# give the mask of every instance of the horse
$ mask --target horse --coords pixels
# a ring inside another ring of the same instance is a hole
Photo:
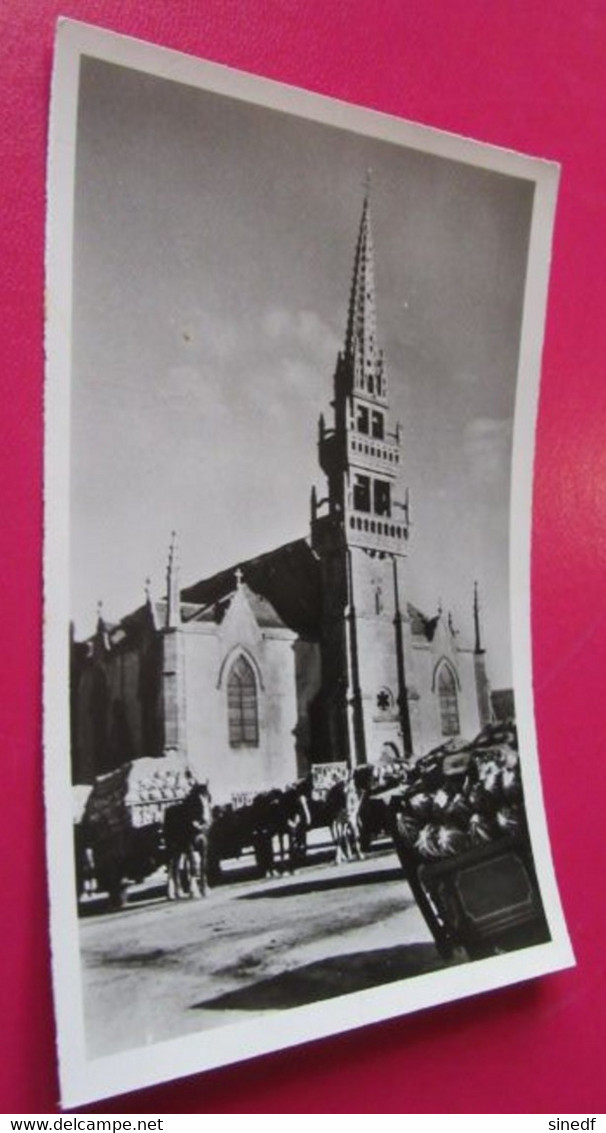
[[[290,872],[294,873],[300,866],[304,865],[307,851],[307,833],[311,825],[311,814],[306,794],[307,784],[303,780],[284,790],[282,798],[282,810],[288,845],[288,857]]]
[[[252,842],[258,868],[262,876],[275,876],[287,869],[292,873],[305,862],[307,847],[307,832],[312,823],[306,794],[306,782],[302,781],[284,789],[273,789],[256,795],[251,806]]]
[[[251,807],[252,841],[257,865],[262,877],[277,875],[274,853],[274,837],[277,835],[281,870],[285,860],[285,841],[287,834],[282,802],[283,794],[278,788],[255,795]]]
[[[364,856],[361,846],[361,831],[360,814],[364,793],[359,792],[353,773],[348,778],[335,783],[329,792],[327,803],[329,811],[329,824],[335,851],[335,865],[345,860],[352,860],[355,855],[361,861]]]
[[[188,795],[179,803],[170,806],[165,810],[163,826],[168,880],[167,896],[170,901],[186,896],[183,885],[182,872],[187,876],[189,897],[195,898],[208,895],[209,838],[212,822],[212,802],[208,782],[194,785]]]

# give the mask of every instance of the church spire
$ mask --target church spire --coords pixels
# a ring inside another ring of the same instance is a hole
[[[347,759],[351,767],[377,756],[389,736],[390,747],[409,756],[413,749],[410,699],[415,695],[407,683],[412,644],[404,571],[408,537],[408,499],[398,498],[402,455],[400,430],[392,425],[382,357],[377,338],[374,249],[371,220],[370,186],[367,181],[356,243],[344,344],[338,356],[334,376],[333,418],[329,425],[321,418],[319,430],[319,461],[327,480],[326,500],[311,494],[312,548],[320,563],[322,582],[322,663],[326,734],[322,740],[335,759]],[[379,714],[378,727],[374,708],[377,702],[377,675],[365,658],[379,649],[382,660],[381,679],[387,688],[397,691],[398,712]]]
[[[479,605],[478,584],[476,580],[474,583],[474,599],[473,606],[474,618],[475,640],[474,651],[476,654],[480,654],[484,652],[481,642],[481,635],[480,616]]]
[[[364,201],[356,249],[349,305],[344,354],[354,389],[385,399],[382,353],[378,350],[374,269],[374,251],[370,207],[370,170],[366,180]]]
[[[179,567],[177,541],[176,532],[172,531],[167,570],[167,591],[166,628],[175,628],[181,624],[180,600]]]

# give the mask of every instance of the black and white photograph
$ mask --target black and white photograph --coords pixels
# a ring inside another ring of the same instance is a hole
[[[529,978],[573,963],[552,869],[534,736],[529,601],[532,455],[558,167],[419,127],[66,21],[59,29],[52,107],[49,178],[46,464],[46,786],[54,983],[64,1101],[77,1104]]]

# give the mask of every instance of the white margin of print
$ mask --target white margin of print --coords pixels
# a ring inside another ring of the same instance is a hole
[[[530,547],[534,441],[553,226],[559,173],[556,165],[290,87],[77,22],[59,20],[52,87],[49,145],[46,256],[45,536],[44,559],[45,595],[44,700],[45,790],[53,979],[62,1104],[71,1107],[227,1064],[572,966],[574,958],[558,896],[542,799],[533,712],[530,601]],[[86,1060],[77,917],[73,890],[69,720],[66,695],[69,678],[67,642],[69,571],[69,458],[72,253],[74,181],[79,65],[82,54],[296,115],[461,162],[533,181],[535,186],[518,378],[514,429],[510,547],[514,680],[518,724],[524,753],[527,806],[537,872],[552,937],[551,943],[440,971],[280,1014],[221,1028],[93,1060]]]

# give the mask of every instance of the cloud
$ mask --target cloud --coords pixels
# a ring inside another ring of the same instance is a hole
[[[160,390],[162,402],[162,408],[182,416],[186,414],[188,421],[197,429],[204,425],[207,430],[226,421],[228,417],[230,408],[223,389],[220,383],[212,381],[208,366],[181,364],[169,367]],[[161,417],[156,413],[160,428],[163,427]],[[213,396],[208,396],[211,389]]]
[[[453,382],[459,387],[473,389],[478,385],[480,379],[478,373],[466,368],[458,368],[453,372],[452,377]]]
[[[191,365],[184,364],[169,367],[164,380],[159,390],[162,400],[163,406],[173,409],[178,410],[182,407],[191,408],[199,402],[200,391],[203,387],[203,375],[199,368]]]
[[[179,344],[184,350],[193,352],[197,357],[201,355],[214,362],[225,362],[233,356],[238,346],[238,337],[233,320],[228,320],[218,314],[209,311],[198,305],[195,305],[170,317],[170,322]]]
[[[479,417],[467,422],[464,432],[463,448],[472,476],[481,483],[493,484],[500,480],[508,472],[511,454],[512,421],[508,418],[500,419],[485,417]]]
[[[284,308],[274,306],[266,310],[263,316],[262,322],[262,326],[265,333],[271,339],[278,340],[289,332],[293,322],[292,315]]]
[[[173,313],[170,323],[179,348],[153,389],[158,418],[165,414],[165,427],[174,431],[181,428],[184,439],[196,433],[212,446],[220,443],[219,437],[229,446],[247,443],[251,427],[262,432],[270,421],[272,428],[280,427],[290,437],[304,429],[313,447],[317,416],[325,402],[329,380],[340,344],[336,334],[316,313],[303,308],[292,312],[279,305],[268,305],[259,313],[244,311],[237,324],[221,315],[203,311],[192,305],[180,315]]]
[[[262,372],[267,414],[274,419],[291,423],[295,413],[299,424],[309,416],[308,427],[313,438],[316,418],[320,403],[325,400],[329,379],[340,345],[340,340],[332,328],[316,313],[307,309],[290,311],[279,305],[272,305],[265,308],[254,336],[250,336],[250,373]]]
[[[261,323],[263,333],[283,351],[300,353],[302,347],[306,354],[317,359],[336,356],[341,344],[338,336],[330,326],[314,311],[303,309],[293,312],[276,305],[266,308]]]
[[[282,367],[285,385],[288,393],[304,397],[308,397],[312,391],[316,395],[319,384],[319,370],[304,359],[287,358]],[[324,385],[324,375],[321,374],[321,385]]]

